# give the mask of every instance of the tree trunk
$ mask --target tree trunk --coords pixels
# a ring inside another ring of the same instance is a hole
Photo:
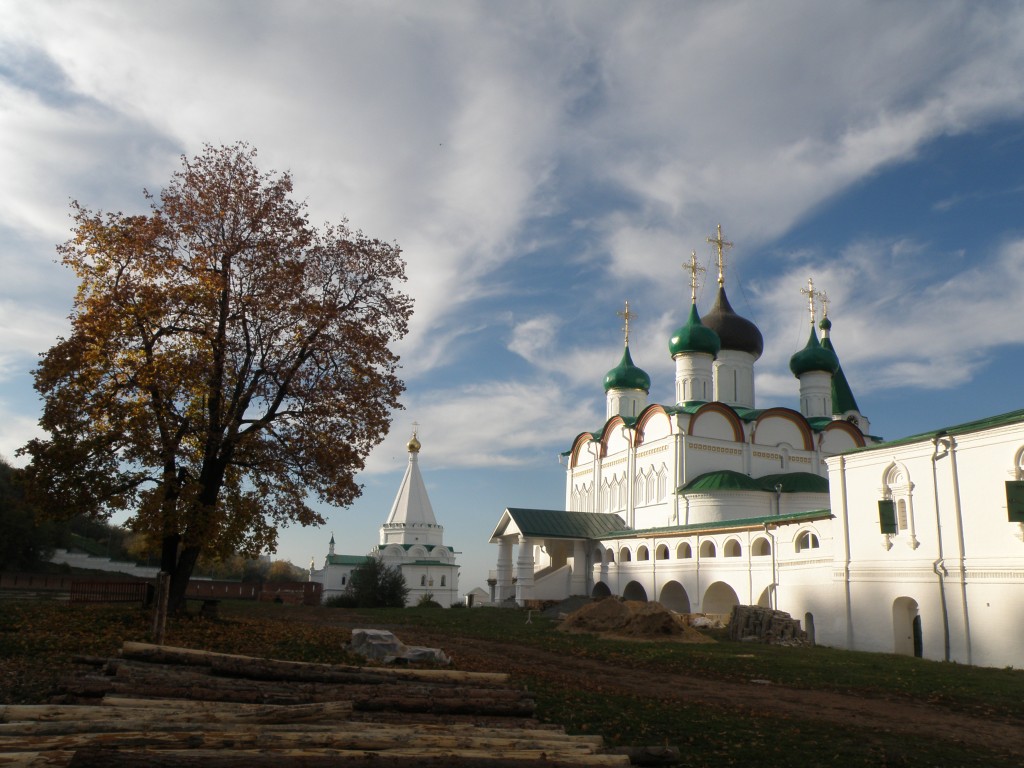
[[[170,571],[171,577],[168,605],[168,612],[172,614],[178,612],[183,608],[187,587],[201,550],[198,545],[188,545],[182,548],[172,571]]]

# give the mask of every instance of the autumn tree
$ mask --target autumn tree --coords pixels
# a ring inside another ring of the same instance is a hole
[[[0,457],[0,530],[4,531],[0,539],[0,571],[35,568],[52,553],[56,533],[52,527],[25,498],[23,477],[25,471],[15,467]]]
[[[29,442],[31,488],[70,515],[81,511],[102,518],[118,510],[130,510],[129,526],[160,542],[162,569],[171,573],[171,607],[179,605],[199,554],[273,551],[281,524],[324,524],[310,498],[346,507],[361,493],[355,479],[369,451],[384,437],[404,386],[397,376],[398,359],[388,346],[406,333],[412,300],[396,287],[406,278],[398,247],[351,230],[346,224],[311,226],[303,203],[293,200],[290,175],[260,172],[252,147],[241,145],[210,147],[183,163],[159,196],[144,193],[150,204],[149,214],[100,213],[73,202],[74,237],[58,249],[62,260],[79,278],[69,333],[44,354],[34,376],[45,405],[40,423],[48,437]]]

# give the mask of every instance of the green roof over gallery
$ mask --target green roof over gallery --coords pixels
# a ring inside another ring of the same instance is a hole
[[[720,491],[747,491],[797,493],[829,493],[829,484],[826,478],[806,472],[784,473],[773,474],[755,478],[733,470],[719,470],[702,474],[692,479],[678,489],[678,493],[685,495],[691,493],[706,493]]]
[[[502,535],[511,523],[522,536],[533,538],[600,539],[606,536],[610,531],[620,530],[626,526],[620,515],[556,510],[514,508],[507,508],[492,537]]]

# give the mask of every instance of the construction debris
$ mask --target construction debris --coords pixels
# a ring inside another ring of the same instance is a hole
[[[766,643],[790,645],[804,645],[809,644],[807,633],[801,629],[800,622],[792,618],[789,613],[759,606],[734,605],[732,611],[728,626],[729,639],[737,641],[754,641]]]
[[[558,628],[564,631],[588,632],[623,637],[646,639],[669,639],[679,642],[701,643],[714,642],[690,626],[685,615],[672,613],[658,602],[623,601],[612,598],[606,598],[588,604],[570,614],[564,619]]]

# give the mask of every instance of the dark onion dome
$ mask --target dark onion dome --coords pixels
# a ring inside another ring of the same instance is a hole
[[[729,303],[724,287],[720,285],[713,309],[703,317],[703,324],[718,334],[721,344],[721,349],[746,352],[752,355],[755,360],[760,357],[763,351],[763,336],[754,323],[736,314]]]
[[[651,381],[649,375],[633,363],[627,344],[619,364],[608,372],[604,379],[604,388],[606,392],[612,389],[627,389],[642,390],[649,393]]]
[[[703,325],[695,304],[690,306],[692,308],[686,324],[676,330],[669,342],[669,350],[672,358],[687,352],[698,352],[716,356],[721,347],[721,340],[716,332]]]
[[[790,368],[794,375],[798,378],[804,374],[813,371],[826,372],[834,375],[839,366],[839,361],[834,352],[823,347],[820,343],[815,331],[812,327],[807,345],[790,358]]]

